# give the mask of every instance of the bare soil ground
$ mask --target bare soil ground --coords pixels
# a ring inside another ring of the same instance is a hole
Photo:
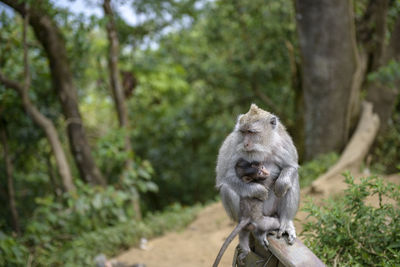
[[[235,226],[227,217],[221,203],[216,203],[206,207],[199,214],[196,220],[190,224],[187,228],[180,232],[172,232],[149,241],[147,250],[143,250],[138,248],[132,248],[116,257],[117,261],[129,265],[140,263],[144,264],[148,267],[181,267],[186,266],[196,267],[211,266],[223,242]],[[342,176],[338,176],[323,182],[322,186],[325,190],[321,193],[313,194],[307,187],[301,191],[303,201],[307,195],[311,195],[316,203],[320,203],[321,200],[333,194],[340,194],[345,187]],[[220,266],[231,266],[235,247],[238,242],[234,240],[227,250],[221,262]],[[304,212],[298,212],[295,223],[298,234],[302,229],[301,225],[307,216]],[[400,175],[393,175],[385,177],[389,181],[400,184]],[[371,204],[377,203],[377,199],[373,197],[368,200]],[[356,177],[366,176],[360,173],[353,175]]]

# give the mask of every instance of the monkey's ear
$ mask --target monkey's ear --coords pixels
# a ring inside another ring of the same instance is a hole
[[[240,114],[237,119],[237,121],[234,128],[234,131],[238,131],[239,130],[240,120],[244,115],[245,114]]]
[[[270,124],[271,124],[273,129],[275,129],[278,121],[276,120],[278,120],[276,116],[272,116],[272,118],[270,120]]]

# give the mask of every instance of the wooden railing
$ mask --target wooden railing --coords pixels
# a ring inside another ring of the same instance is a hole
[[[248,255],[244,261],[244,264],[240,264],[238,260],[237,261],[238,247],[236,250],[233,262],[233,267],[255,267],[259,266],[266,267],[279,267],[283,266],[290,267],[321,267],[325,265],[315,254],[298,239],[297,238],[293,245],[288,245],[284,238],[278,239],[274,236],[268,236],[269,246],[269,250],[267,250],[252,239],[250,244],[253,244],[252,252]]]

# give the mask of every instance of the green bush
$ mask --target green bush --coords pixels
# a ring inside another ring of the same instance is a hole
[[[37,222],[34,223],[36,231],[32,231],[32,225],[28,236],[21,238],[15,238],[0,232],[0,266],[26,266],[29,256],[32,266],[93,266],[93,260],[96,255],[102,253],[112,256],[123,249],[137,244],[142,237],[149,238],[163,234],[168,231],[181,229],[190,223],[195,217],[201,207],[198,205],[186,208],[176,204],[167,209],[163,212],[148,214],[144,220],[140,222],[130,219],[123,222],[119,221],[110,226],[97,227],[91,230],[87,230],[74,228],[76,232],[72,233],[71,229],[72,225],[66,224],[61,217],[60,224],[65,224],[63,228],[58,229],[53,225],[42,222],[43,225]],[[57,217],[57,213],[53,216]]]
[[[381,133],[379,135],[376,141],[371,154],[372,170],[378,173],[392,173],[400,170],[400,153],[397,152],[400,150],[400,127],[400,96],[399,94],[395,103],[395,107],[389,120],[386,129]],[[374,82],[379,86],[383,86],[399,92],[398,84],[400,80],[400,61],[391,60],[388,64],[384,65],[374,72],[368,75],[368,82]]]
[[[339,157],[338,154],[334,153],[327,153],[329,154],[325,154],[317,156],[314,160],[304,163],[299,170],[300,181],[300,185],[301,187],[305,187],[307,186],[319,176],[327,171],[329,167],[336,163]]]
[[[34,263],[39,266],[92,266],[94,257],[101,253],[112,256],[123,249],[137,244],[142,237],[149,238],[161,235],[168,231],[177,230],[181,229],[187,225],[193,220],[200,209],[200,205],[187,208],[182,207],[177,204],[168,209],[164,212],[160,213],[149,214],[141,223],[133,220],[113,226],[82,234],[78,237],[60,246],[50,250],[44,251],[40,251],[35,257]]]
[[[393,113],[393,114],[386,131],[382,135],[378,136],[375,146],[371,155],[372,166],[372,171],[379,173],[392,173],[400,170],[400,152],[399,154],[400,146],[400,113]]]
[[[362,178],[360,183],[355,183],[354,178],[349,174],[345,174],[345,180],[348,186],[343,195],[335,200],[330,199],[323,207],[319,207],[309,201],[304,209],[312,219],[304,225],[305,244],[310,247],[318,257],[328,265],[349,266],[400,266],[400,187],[390,183],[386,183],[383,179],[375,177]],[[366,197],[377,195],[379,200],[376,207],[365,204]],[[384,197],[390,200],[384,201]],[[393,202],[397,204],[388,204]]]
[[[27,262],[28,254],[28,249],[22,244],[18,243],[17,239],[11,236],[9,236],[0,231],[0,266],[25,266]]]

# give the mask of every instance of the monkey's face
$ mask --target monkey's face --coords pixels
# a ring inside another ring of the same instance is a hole
[[[253,104],[248,113],[240,116],[239,117],[236,127],[239,137],[239,150],[249,153],[260,152],[265,152],[273,141],[277,126],[278,121],[276,116],[272,114],[261,109],[254,105]]]

